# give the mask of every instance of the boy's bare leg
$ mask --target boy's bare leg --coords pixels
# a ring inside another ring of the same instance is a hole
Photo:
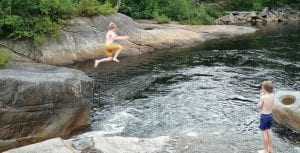
[[[268,153],[268,134],[267,136],[268,133],[267,132],[269,131],[265,130],[262,132],[263,140],[264,150],[261,150],[257,152],[260,153]]]
[[[104,58],[100,60],[95,60],[94,68],[95,67],[96,68],[97,67],[99,63],[105,62],[112,61],[113,58],[111,57],[106,57],[108,58]]]
[[[269,153],[273,153],[273,149],[272,140],[271,130],[269,129],[267,130],[268,142],[268,151]]]
[[[113,61],[118,62],[120,62],[117,58],[122,49],[122,48],[118,50],[115,54],[113,58]]]

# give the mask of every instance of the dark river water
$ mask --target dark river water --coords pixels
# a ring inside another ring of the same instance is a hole
[[[281,90],[295,90],[300,91],[300,23],[280,24],[257,27],[261,30],[254,34],[233,38],[213,40],[188,49],[169,49],[133,57],[120,58],[121,63],[104,63],[94,70],[92,62],[78,64],[72,67],[83,71],[95,80],[95,85],[93,101],[94,105],[91,113],[93,121],[91,129],[101,131],[104,135],[113,136],[136,137],[146,137],[169,136],[173,138],[169,145],[163,152],[202,153],[233,153],[237,152],[250,153],[263,148],[261,138],[261,132],[258,128],[259,116],[256,106],[259,96],[260,83],[264,80],[272,80],[275,87],[275,92]],[[300,153],[300,134],[276,124],[272,131],[275,152],[284,153]]]

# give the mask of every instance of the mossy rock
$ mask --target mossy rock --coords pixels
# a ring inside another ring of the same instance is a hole
[[[7,63],[11,60],[14,54],[12,52],[5,48],[1,47],[0,48],[0,69],[4,68]]]

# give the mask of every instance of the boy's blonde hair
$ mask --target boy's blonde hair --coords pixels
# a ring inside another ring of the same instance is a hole
[[[110,30],[116,29],[117,26],[115,26],[117,25],[112,22],[110,22],[108,28]]]
[[[271,81],[263,81],[262,84],[262,88],[268,92],[271,93],[273,92],[273,85]]]

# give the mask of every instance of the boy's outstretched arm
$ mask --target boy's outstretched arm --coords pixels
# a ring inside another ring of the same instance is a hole
[[[261,109],[263,105],[263,97],[261,96],[259,101],[257,105],[258,110],[262,110]]]
[[[130,38],[127,36],[116,36],[116,40],[125,40]]]
[[[117,34],[113,33],[112,36],[114,40],[125,40],[130,38],[127,36],[118,36]]]

